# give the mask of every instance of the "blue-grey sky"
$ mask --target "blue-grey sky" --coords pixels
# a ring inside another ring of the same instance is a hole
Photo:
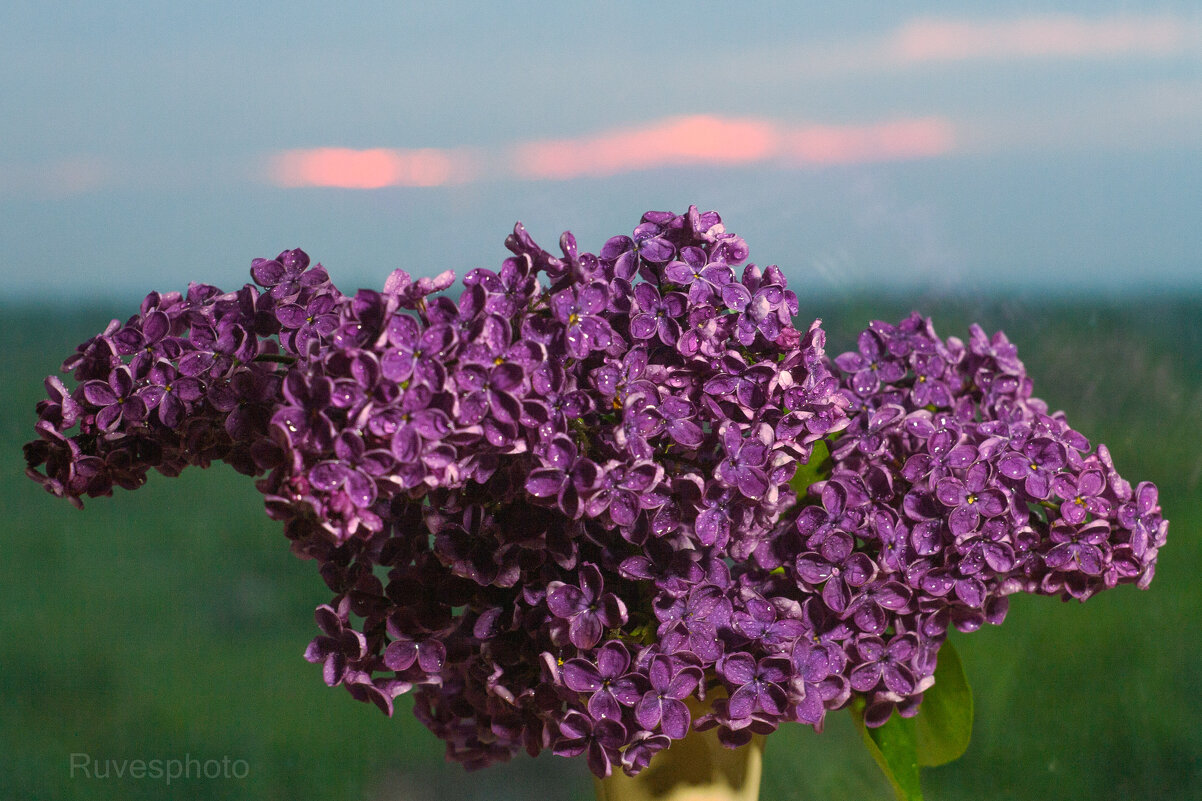
[[[149,289],[182,289],[190,279],[234,287],[246,280],[250,259],[299,246],[326,265],[343,290],[377,285],[397,266],[419,275],[500,263],[505,235],[519,219],[549,248],[570,227],[588,250],[631,228],[645,209],[715,208],[750,243],[753,261],[780,263],[794,284],[821,294],[885,290],[1202,290],[1202,11],[1196,2],[811,4],[767,1],[742,10],[709,2],[357,3],[38,3],[9,0],[0,7],[0,231],[7,297],[136,298]]]

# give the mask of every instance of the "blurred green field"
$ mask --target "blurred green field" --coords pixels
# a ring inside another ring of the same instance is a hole
[[[320,669],[300,657],[315,631],[311,610],[329,597],[312,564],[293,559],[277,526],[265,516],[251,481],[221,467],[169,481],[159,475],[140,491],[91,501],[84,513],[52,498],[22,476],[21,444],[30,438],[43,378],[83,339],[136,306],[82,312],[8,305],[0,316],[0,345],[9,365],[2,398],[0,463],[9,478],[0,492],[0,793],[3,799],[474,799],[591,799],[588,771],[577,760],[525,758],[472,775],[442,761],[442,745],[409,715],[406,703],[392,720],[321,682]],[[1201,582],[1202,558],[1202,298],[978,301],[924,299],[918,303],[942,335],[965,335],[969,321],[1007,330],[1036,381],[1036,394],[1067,411],[1074,427],[1110,447],[1124,476],[1156,481],[1171,529],[1155,583],[1147,593],[1126,586],[1082,604],[1016,597],[1006,624],[955,640],[975,689],[977,722],[972,745],[961,761],[923,774],[931,801],[995,799],[1202,799],[1202,738],[1196,716],[1202,692]],[[825,735],[790,726],[770,737],[764,801],[889,799],[890,791],[844,715],[833,715]],[[246,760],[246,778],[160,780],[71,777],[72,753],[96,760]],[[851,348],[858,329],[872,318],[896,320],[916,304],[894,298],[845,298],[810,305],[802,313],[825,318],[832,354]]]

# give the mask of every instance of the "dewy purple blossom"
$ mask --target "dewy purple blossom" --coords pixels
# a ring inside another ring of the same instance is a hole
[[[794,327],[800,304],[779,268],[744,264],[749,249],[716,212],[647,212],[631,236],[612,237],[597,254],[580,252],[570,233],[553,256],[517,225],[499,270],[473,269],[456,298],[451,273],[416,280],[396,269],[379,290],[343,295],[299,249],[252,262],[252,283],[233,293],[195,283],[184,293],[151,294],[126,322],[115,321],[64,362],[76,386],[51,378],[26,457],[31,477],[72,502],[142,485],[152,469],[167,475],[222,459],[252,477],[298,557],[315,560],[333,597],[316,611],[319,632],[305,653],[327,681],[390,713],[397,695],[413,692],[415,714],[447,744],[448,756],[474,769],[525,752],[585,755],[593,772],[640,771],[655,753],[694,729],[714,728],[730,746],[791,720],[821,728],[825,714],[862,698],[869,726],[918,711],[949,627],[967,631],[1003,620],[1009,594],[1027,592],[1081,599],[1123,582],[1147,587],[1167,532],[1154,485],[1122,479],[1111,459],[1037,399],[1012,343],[973,326],[967,340],[938,338],[930,321],[916,314],[896,324],[872,322],[850,352],[830,359],[818,321]],[[820,442],[824,459],[808,487],[789,484]]]

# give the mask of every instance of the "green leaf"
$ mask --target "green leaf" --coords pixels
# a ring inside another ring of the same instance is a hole
[[[974,710],[972,692],[957,653],[949,639],[941,646],[934,675],[935,684],[925,692],[916,719],[918,755],[919,764],[925,767],[939,766],[959,758],[968,747],[972,731]]]
[[[899,801],[923,801],[920,782],[916,728],[914,718],[904,718],[894,713],[884,725],[870,729],[864,724],[863,713],[865,704],[862,698],[857,698],[850,708],[853,719],[868,749],[890,782]]]
[[[829,456],[829,449],[825,440],[819,440],[813,443],[811,457],[806,464],[800,465],[790,484],[800,498],[805,499],[807,489],[811,484],[828,479],[832,471],[833,463]]]

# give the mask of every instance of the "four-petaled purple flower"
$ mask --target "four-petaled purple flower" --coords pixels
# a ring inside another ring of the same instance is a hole
[[[404,635],[400,635],[394,640],[383,651],[383,661],[387,668],[398,672],[407,671],[415,662],[426,674],[439,675],[446,661],[446,649],[443,642],[433,638],[414,640]]]
[[[613,460],[591,472],[594,473],[583,480],[587,482],[585,510],[590,517],[599,517],[607,511],[611,520],[619,526],[633,525],[642,505],[641,499],[660,481],[663,472],[661,467],[649,461],[627,465]]]
[[[1051,494],[1053,478],[1057,471],[1066,465],[1066,456],[1064,446],[1048,437],[1039,437],[1026,444],[1021,452],[1008,452],[997,461],[999,471],[1011,479],[1020,480],[1027,495],[1036,500],[1046,500]]]
[[[326,278],[324,271],[308,270],[309,258],[302,250],[283,251],[276,259],[255,259],[252,264],[251,271],[252,276],[259,285],[269,288],[270,295],[274,298],[286,301],[295,299],[305,287],[317,285]]]
[[[718,466],[718,476],[727,486],[737,488],[746,498],[759,499],[768,491],[769,485],[767,470],[771,432],[762,429],[752,436],[744,438],[736,426],[730,425],[722,433],[722,440],[727,456]]]
[[[167,362],[161,361],[150,368],[148,375],[149,385],[141,390],[139,396],[149,410],[157,408],[157,416],[164,426],[175,429],[182,423],[191,406],[203,396],[203,386],[197,378],[180,375],[174,366]]]
[[[137,386],[128,367],[123,365],[114,369],[109,373],[107,381],[93,380],[82,385],[82,393],[87,402],[99,408],[95,420],[97,426],[104,431],[110,431],[116,428],[123,422],[137,423],[146,418],[147,407],[136,388]]]
[[[276,307],[275,314],[276,318],[285,329],[289,329],[294,343],[293,347],[300,352],[305,352],[311,341],[320,341],[334,333],[341,323],[341,319],[335,312],[336,300],[328,295],[316,295],[303,307],[295,303],[286,304]]]
[[[982,517],[998,517],[1008,509],[1007,498],[1003,491],[992,486],[992,467],[986,462],[977,462],[965,470],[963,479],[950,476],[940,479],[935,486],[937,499],[951,510],[948,519],[948,526],[953,536],[962,537],[976,530]]]
[[[735,611],[732,615],[732,627],[747,638],[763,645],[766,649],[773,650],[786,647],[804,633],[804,624],[798,619],[778,616],[776,608],[771,602],[759,597],[752,597],[745,600],[743,610]]]
[[[716,662],[723,652],[723,644],[718,632],[729,625],[732,608],[731,603],[720,588],[714,584],[702,583],[693,587],[685,597],[671,597],[664,599],[662,606],[657,604],[656,613],[661,622],[659,627],[661,635],[673,630],[683,634],[689,650],[706,662]]]
[[[618,627],[627,621],[627,610],[625,602],[613,593],[604,593],[602,574],[595,564],[584,563],[579,570],[579,586],[553,580],[547,586],[546,595],[548,608],[555,617],[567,622],[567,638],[579,649],[593,648],[601,639],[606,629]]]
[[[629,280],[634,277],[640,265],[640,259],[655,264],[661,264],[670,260],[676,252],[675,246],[662,235],[662,228],[654,222],[646,221],[639,225],[633,233],[633,237],[627,236],[613,237],[605,243],[599,255],[602,260],[613,261],[615,274],[620,278]]]
[[[875,393],[880,387],[882,382],[891,383],[898,381],[905,375],[906,370],[902,363],[887,350],[878,333],[870,329],[861,333],[858,340],[858,352],[842,354],[835,361],[841,370],[852,374],[850,385],[852,390],[858,395],[865,396]]]
[[[1119,523],[1131,532],[1131,548],[1141,558],[1149,547],[1157,548],[1162,546],[1167,523],[1160,515],[1160,508],[1158,504],[1158,490],[1151,482],[1141,482],[1134,491],[1132,499],[1119,507],[1117,514]]]
[[[729,685],[735,688],[730,695],[728,710],[731,718],[736,719],[750,718],[753,714],[761,713],[772,716],[780,716],[784,711],[788,702],[785,686],[791,674],[791,667],[788,659],[780,657],[763,657],[757,661],[748,653],[741,652],[725,656],[719,666],[720,675]]]
[[[605,308],[607,292],[604,284],[597,282],[581,287],[570,287],[560,291],[551,298],[551,306],[555,319],[564,325],[564,346],[569,355],[577,359],[586,358],[592,351],[607,348],[611,341],[612,333],[610,325],[601,315]]]
[[[1055,545],[1045,556],[1046,563],[1051,569],[1061,570],[1071,565],[1087,575],[1094,576],[1101,574],[1107,557],[1100,546],[1107,542],[1111,531],[1109,523],[1103,520],[1094,520],[1080,528],[1070,525],[1058,525],[1051,528],[1050,539]]]
[[[328,686],[336,686],[344,680],[350,667],[363,658],[367,652],[367,642],[363,634],[347,625],[345,608],[337,610],[328,605],[321,605],[315,612],[316,621],[324,636],[319,636],[312,641],[305,652],[305,659],[310,662],[321,662],[323,666],[323,677]]]
[[[1113,508],[1111,502],[1101,495],[1105,488],[1105,480],[1100,469],[1086,469],[1076,476],[1064,473],[1057,473],[1053,480],[1053,488],[1063,502],[1060,506],[1061,517],[1067,522],[1073,525],[1083,523],[1089,514],[1100,517],[1108,516]]]
[[[687,734],[691,718],[689,710],[684,701],[696,691],[701,681],[701,671],[693,666],[679,666],[671,656],[658,655],[653,657],[647,671],[650,689],[646,691],[635,707],[635,716],[640,726],[649,731],[659,728],[671,739],[681,739]]]
[[[576,756],[586,753],[589,768],[596,776],[603,777],[610,775],[613,763],[621,760],[620,750],[627,740],[626,728],[618,721],[611,719],[594,720],[575,710],[569,710],[558,724],[558,736],[552,750],[558,756]]]
[[[630,317],[630,336],[643,340],[658,336],[659,341],[673,347],[681,335],[681,327],[679,321],[688,305],[686,297],[680,293],[669,292],[661,296],[658,290],[650,284],[642,283],[635,288],[635,298],[640,312]]]
[[[723,261],[709,262],[703,249],[690,246],[682,249],[678,259],[668,263],[664,268],[664,276],[668,281],[688,289],[688,300],[692,305],[712,302],[719,297],[720,288],[734,281],[734,275],[729,265]]]
[[[596,720],[620,720],[622,715],[621,706],[631,707],[638,703],[642,690],[640,683],[642,676],[636,673],[628,673],[630,662],[629,652],[621,642],[611,640],[598,650],[595,661],[579,658],[568,660],[561,669],[564,683],[571,690],[582,693],[589,693],[587,708],[590,715]]]
[[[918,640],[914,633],[896,634],[887,643],[876,635],[863,635],[856,640],[855,647],[862,662],[850,673],[849,680],[852,688],[860,692],[870,692],[881,682],[888,691],[901,696],[909,695],[915,688],[915,677],[908,663],[917,651]]]
[[[854,551],[854,542],[850,534],[839,532],[823,539],[818,553],[806,552],[797,557],[795,566],[798,576],[809,585],[815,586],[822,585],[821,593],[824,601],[833,612],[842,613],[846,610],[854,591],[872,581],[878,570],[866,553]]]

